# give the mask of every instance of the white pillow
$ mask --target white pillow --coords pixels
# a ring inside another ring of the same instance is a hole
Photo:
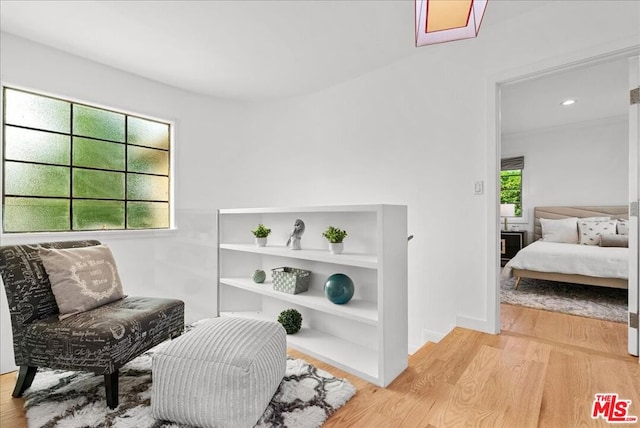
[[[611,220],[611,217],[607,216],[603,216],[605,217],[593,217],[579,218],[579,220],[590,221],[606,221]]]
[[[627,219],[620,219],[618,220],[617,229],[617,233],[621,235],[629,235],[629,224]]]
[[[574,244],[578,243],[577,217],[572,217],[568,218],[555,220],[551,219],[540,218],[542,230],[542,239],[549,242],[570,243]]]
[[[578,220],[578,226],[580,238],[580,244],[585,245],[599,245],[601,240],[601,235],[616,235],[616,226],[617,222],[616,220],[602,221],[590,221]]]

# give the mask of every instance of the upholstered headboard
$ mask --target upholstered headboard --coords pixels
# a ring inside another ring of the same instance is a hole
[[[575,207],[567,206],[558,206],[554,207],[536,207],[534,210],[534,241],[539,240],[542,236],[540,218],[551,219],[559,219],[571,217],[576,217],[580,218],[589,217],[608,216],[613,219],[617,219],[621,218],[628,219],[628,206],[579,206]]]

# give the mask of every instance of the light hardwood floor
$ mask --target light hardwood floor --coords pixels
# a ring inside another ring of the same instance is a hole
[[[626,325],[502,304],[502,334],[491,335],[460,328],[455,329],[437,344],[428,343],[409,358],[409,367],[387,388],[380,388],[295,351],[290,351],[291,355],[305,359],[337,376],[348,378],[357,388],[358,394],[328,420],[324,427],[477,427],[575,427],[610,426],[601,419],[591,419],[591,407],[596,393],[617,392],[621,398],[631,400],[630,415],[640,416],[640,366],[637,359],[626,353]],[[10,394],[14,384],[15,374],[0,376],[0,427],[27,428],[21,399],[11,399]]]

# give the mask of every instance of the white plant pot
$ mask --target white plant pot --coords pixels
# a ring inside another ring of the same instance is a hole
[[[333,254],[340,254],[343,252],[344,244],[342,243],[329,243],[329,249],[332,255]]]
[[[256,236],[255,240],[256,246],[259,247],[265,247],[267,242],[267,238],[257,238]]]

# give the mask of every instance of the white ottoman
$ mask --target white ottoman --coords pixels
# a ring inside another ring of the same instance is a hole
[[[152,366],[152,389],[151,404],[153,416],[158,419],[187,424],[205,428],[214,427],[253,427],[265,410],[283,378],[286,366],[286,331],[279,323],[238,318],[217,318],[202,322],[191,331],[176,339],[153,355]]]

